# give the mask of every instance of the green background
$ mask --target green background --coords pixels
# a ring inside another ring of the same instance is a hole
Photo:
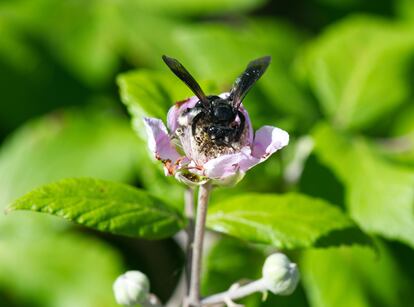
[[[208,226],[225,234],[216,234],[205,262],[203,295],[222,291],[238,280],[259,277],[265,255],[279,249],[286,252],[298,265],[302,278],[299,288],[289,297],[269,296],[265,303],[258,294],[244,300],[245,306],[378,307],[412,306],[414,281],[414,2],[407,0],[285,0],[277,1],[255,0],[90,0],[2,0],[0,6],[0,208],[5,209],[10,203],[35,188],[67,177],[90,177],[132,184],[164,201],[173,216],[183,208],[183,188],[171,178],[165,178],[160,164],[153,162],[146,148],[140,117],[145,114],[164,119],[172,102],[188,97],[192,94],[174,77],[161,60],[162,53],[178,58],[200,82],[207,93],[228,91],[233,81],[250,60],[265,55],[272,55],[272,65],[244,101],[256,130],[267,123],[288,130],[291,138],[289,146],[249,172],[237,187],[214,190]],[[23,208],[60,214],[85,226],[77,225],[49,215],[19,211],[0,216],[0,307],[97,307],[116,306],[112,293],[112,282],[127,269],[139,269],[149,276],[152,290],[165,302],[172,294],[182,271],[184,255],[175,239],[167,238],[184,225],[179,216],[158,233],[136,228],[113,228],[74,219],[73,212],[46,207],[42,209],[29,207]],[[251,222],[258,211],[267,215],[255,227],[231,223],[241,211]],[[125,192],[121,186],[110,195],[121,202]],[[258,206],[251,208],[252,198]]]

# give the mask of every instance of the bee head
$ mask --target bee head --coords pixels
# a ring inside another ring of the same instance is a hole
[[[228,123],[232,122],[235,118],[236,117],[236,113],[234,110],[233,106],[226,100],[219,97],[212,97],[211,102],[211,106],[210,113],[212,118],[214,122],[219,123]]]

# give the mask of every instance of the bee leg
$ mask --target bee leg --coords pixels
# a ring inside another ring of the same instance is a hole
[[[245,117],[243,113],[239,110],[237,112],[240,119],[240,123],[236,129],[235,136],[236,137],[234,137],[236,141],[240,141],[239,140],[244,130],[245,124]]]

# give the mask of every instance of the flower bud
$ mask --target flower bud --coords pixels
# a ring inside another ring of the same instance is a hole
[[[287,257],[287,256],[281,253],[276,253],[267,257],[262,270],[263,278],[265,284],[268,290],[275,294],[282,295],[290,295],[295,289],[298,283],[299,279],[299,273],[296,264],[291,262]]]
[[[138,271],[127,271],[127,272],[119,276],[115,281],[113,285],[113,289],[116,301],[119,305],[132,306],[137,304],[141,304],[148,300],[149,294],[149,281],[145,274]]]

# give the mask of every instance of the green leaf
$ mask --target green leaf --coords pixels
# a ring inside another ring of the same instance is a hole
[[[329,167],[344,184],[346,188],[346,203],[351,216],[358,224],[365,231],[382,235],[390,239],[397,239],[414,246],[414,217],[413,213],[414,199],[414,172],[401,166],[395,165],[378,155],[363,138],[353,138],[339,133],[327,125],[320,125],[314,132],[316,153],[321,162]]]
[[[38,234],[36,236],[16,237],[9,233],[6,237],[2,231],[2,238],[0,242],[0,289],[22,304],[12,306],[66,307],[71,306],[94,307],[117,307],[111,290],[113,281],[123,270],[121,257],[112,247],[88,236],[68,232],[55,234],[48,233]]]
[[[67,179],[38,188],[13,202],[8,210],[29,210],[47,213],[65,218],[76,223],[102,231],[116,234],[149,239],[157,239],[169,237],[185,226],[183,219],[176,211],[169,207],[165,203],[143,191],[124,184],[95,179],[83,178]]]
[[[214,205],[209,211],[207,226],[213,230],[231,235],[248,241],[273,245],[280,249],[293,249],[317,246],[322,247],[345,244],[369,244],[369,240],[355,225],[351,220],[336,207],[322,200],[298,194],[277,195],[273,194],[246,194],[227,199]]]
[[[407,67],[407,62],[413,54],[414,48],[414,37],[412,29],[386,20],[370,17],[355,16],[346,19],[329,27],[324,33],[308,45],[297,63],[298,70],[304,79],[308,82],[319,100],[325,114],[339,127],[349,129],[361,129],[369,126],[405,101],[410,92],[410,85],[406,77]]]
[[[312,307],[326,307],[330,306],[343,307],[354,306],[352,307],[386,306],[390,307],[397,306],[409,306],[404,303],[404,296],[401,295],[404,287],[404,278],[395,261],[389,251],[384,248],[381,243],[380,253],[377,255],[368,249],[352,247],[354,248],[348,248],[321,250],[312,250],[304,252],[300,266],[302,278],[304,283],[308,298]],[[394,290],[399,288],[399,292]]]
[[[126,121],[122,118],[117,116],[109,109],[99,105],[99,109],[94,107],[87,109],[76,109],[57,112],[29,122],[16,131],[9,139],[5,141],[0,151],[0,208],[4,208],[9,202],[38,186],[67,177],[77,177],[88,176],[117,181],[127,181],[132,179],[137,160],[140,155],[147,155],[146,151],[140,149],[137,139]]]

